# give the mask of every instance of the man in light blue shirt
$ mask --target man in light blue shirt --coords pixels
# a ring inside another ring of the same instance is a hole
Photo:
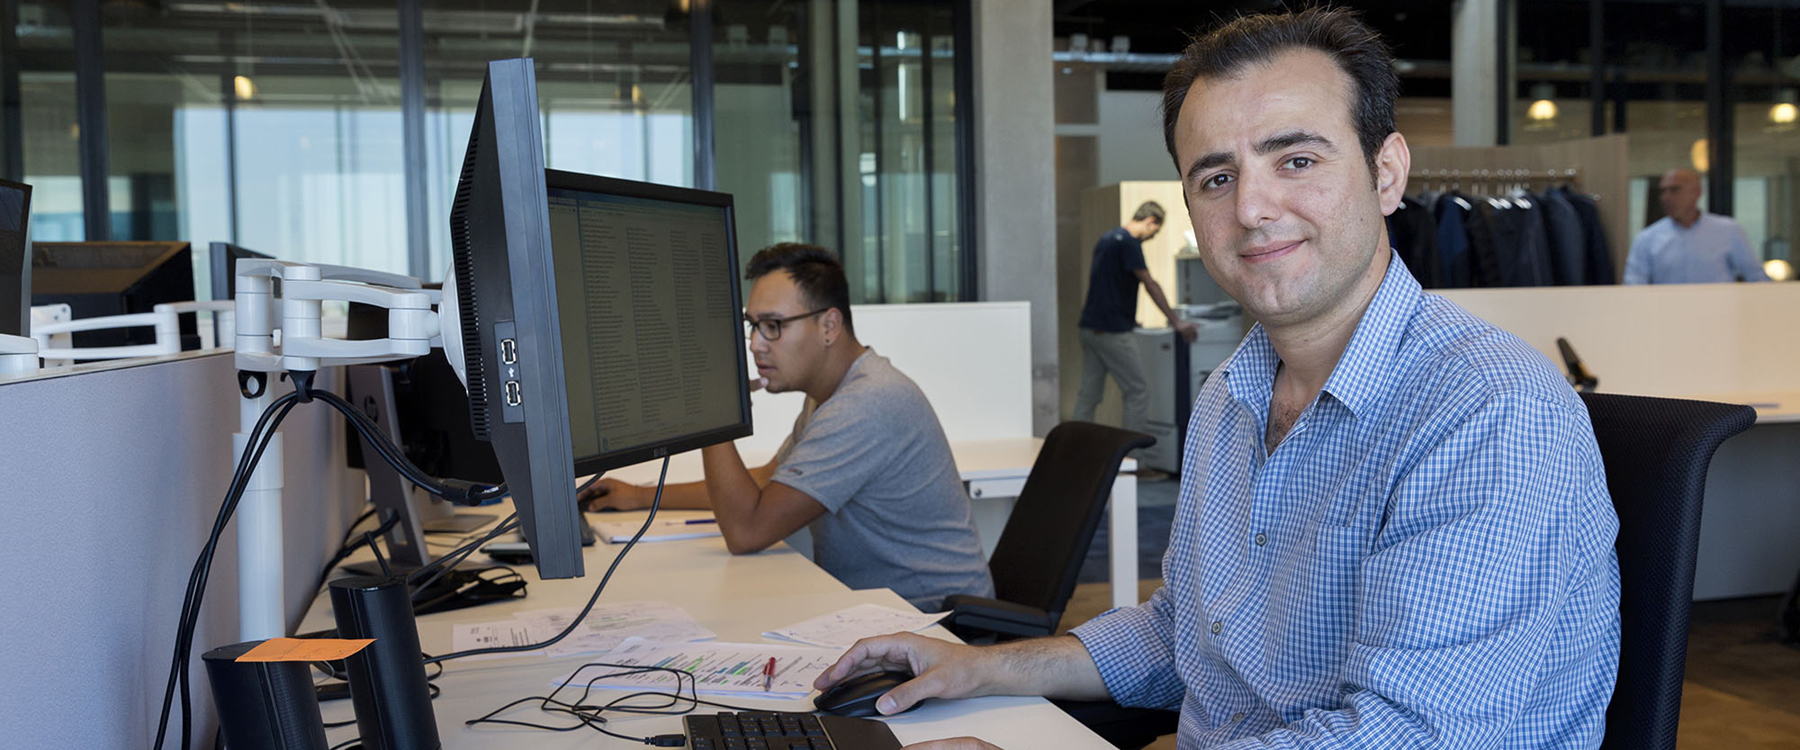
[[[860,671],[900,667],[918,675],[877,701],[890,714],[930,697],[1026,694],[1179,710],[1178,748],[1199,748],[1597,748],[1618,667],[1619,581],[1614,544],[1617,524],[1586,408],[1551,364],[1524,343],[1421,289],[1389,248],[1382,216],[1398,207],[1411,159],[1391,116],[1398,85],[1385,44],[1346,10],[1313,10],[1239,18],[1191,44],[1165,80],[1164,134],[1179,171],[1202,258],[1215,280],[1261,322],[1201,390],[1189,428],[1179,504],[1159,591],[1144,605],[1113,610],[1065,635],[978,649],[905,634],[862,640],[818,680],[823,687]],[[935,750],[991,748],[976,738],[924,744]]]
[[[1701,190],[1699,174],[1690,169],[1674,169],[1664,174],[1659,185],[1659,198],[1666,215],[1640,232],[1632,244],[1624,276],[1624,284],[1727,283],[1738,281],[1770,281],[1753,253],[1743,229],[1730,217],[1702,212],[1698,207]]]

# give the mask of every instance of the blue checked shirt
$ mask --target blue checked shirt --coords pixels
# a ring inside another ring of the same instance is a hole
[[[1114,698],[1125,705],[1180,709],[1179,748],[1597,748],[1617,670],[1619,577],[1613,546],[1617,525],[1590,422],[1583,404],[1549,363],[1522,342],[1420,288],[1398,259],[1392,259],[1385,279],[1318,399],[1306,409],[1273,454],[1265,452],[1264,434],[1278,358],[1260,326],[1202,387],[1190,422],[1180,497],[1160,589],[1142,606],[1113,610],[1075,629]]]

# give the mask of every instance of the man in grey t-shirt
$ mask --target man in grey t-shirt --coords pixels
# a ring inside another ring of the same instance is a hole
[[[960,594],[992,597],[994,590],[949,445],[932,408],[915,383],[854,337],[844,268],[827,250],[812,246],[782,243],[755,254],[746,274],[754,282],[745,313],[761,384],[771,392],[801,391],[807,394],[806,406],[773,462],[755,469],[746,468],[733,443],[702,448],[705,481],[664,487],[664,507],[713,509],[728,548],[735,554],[758,552],[806,526],[812,530],[816,563],[853,588],[889,587],[923,611],[936,611],[946,596]],[[648,508],[653,490],[604,479],[581,496],[587,507]]]

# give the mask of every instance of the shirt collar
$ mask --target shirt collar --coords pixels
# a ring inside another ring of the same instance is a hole
[[[1383,280],[1369,306],[1365,311],[1348,346],[1324,386],[1323,391],[1342,403],[1359,417],[1378,404],[1393,372],[1401,339],[1422,300],[1423,290],[1397,254],[1392,254]],[[1266,412],[1279,359],[1260,322],[1250,332],[1237,350],[1220,369],[1226,373],[1226,385],[1234,400]]]

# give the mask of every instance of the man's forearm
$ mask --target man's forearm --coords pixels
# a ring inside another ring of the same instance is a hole
[[[1145,280],[1144,285],[1145,289],[1157,307],[1171,324],[1175,323],[1177,319],[1159,283],[1153,280]]]
[[[982,648],[983,652],[992,658],[984,682],[992,689],[986,692],[996,695],[1029,695],[1071,700],[1105,700],[1111,697],[1094,660],[1080,640],[1073,636],[1064,635],[1026,640]]]
[[[704,489],[710,504],[701,506],[712,508],[723,530],[743,528],[751,522],[755,515],[762,487],[742,460],[734,444],[729,442],[702,448],[702,457],[705,476]]]

